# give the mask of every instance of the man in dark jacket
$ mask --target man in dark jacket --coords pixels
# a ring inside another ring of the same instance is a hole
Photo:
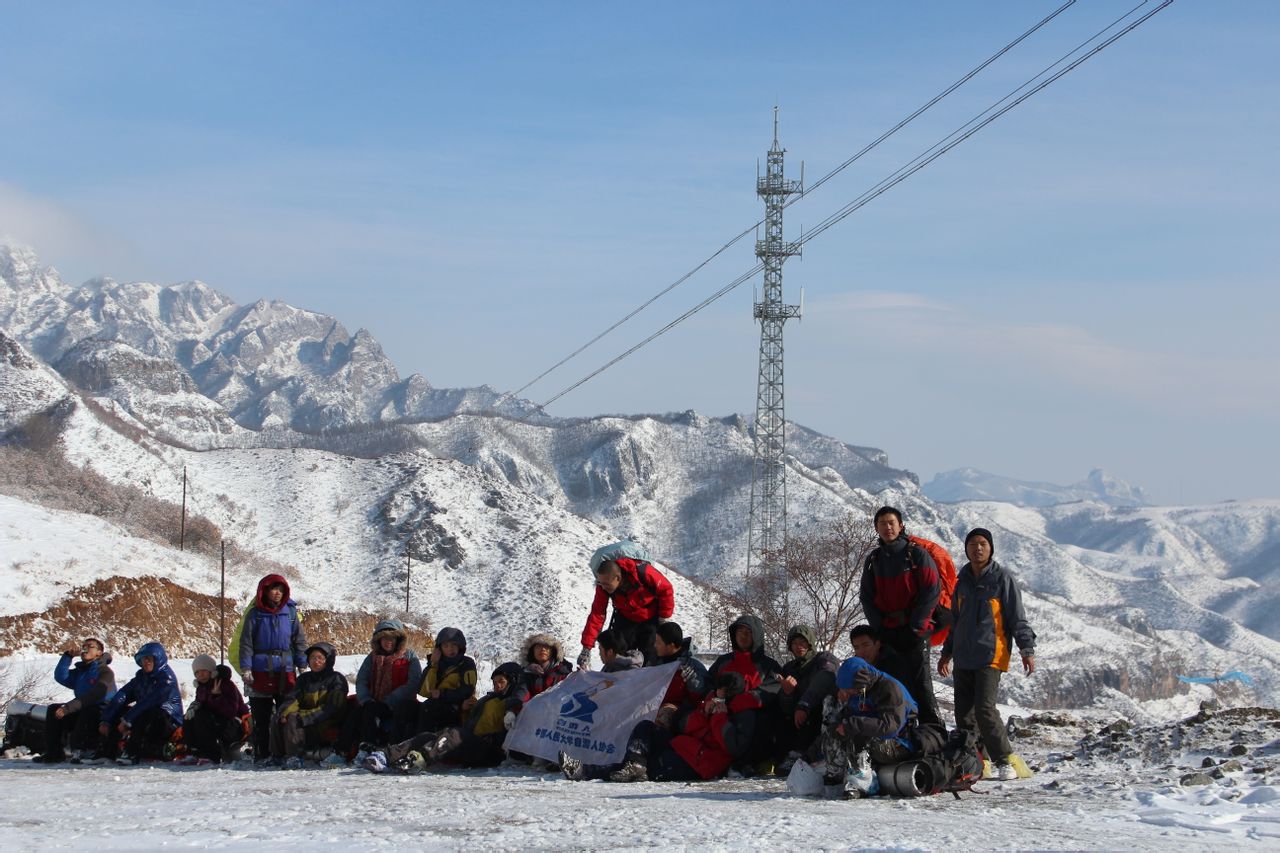
[[[767,724],[756,719],[765,716],[775,708],[781,687],[781,665],[764,652],[764,632],[761,620],[746,613],[731,623],[728,630],[732,651],[720,656],[709,669],[709,678],[714,682],[725,672],[736,672],[744,678],[744,691],[733,699],[735,715],[743,713],[750,718],[750,724],[742,727],[753,731],[751,746],[741,754],[735,756],[737,769],[744,775],[753,775],[762,763],[772,763],[772,735]]]
[[[943,647],[937,670],[944,677],[950,674],[954,660],[955,711],[957,727],[979,732],[997,779],[1006,781],[1018,778],[1009,761],[1011,751],[1005,726],[995,702],[1002,673],[1008,671],[1013,643],[1018,646],[1025,673],[1029,676],[1035,672],[1035,633],[1028,623],[1017,584],[1012,575],[993,559],[993,540],[989,529],[975,528],[966,535],[965,548],[969,563],[959,571],[952,603],[953,627]]]
[[[795,625],[788,630],[787,647],[793,658],[783,665],[776,711],[772,716],[775,736],[775,756],[780,774],[789,772],[794,761],[802,757],[812,759],[821,732],[823,703],[826,697],[835,693],[835,676],[840,662],[829,652],[817,650],[814,630],[804,625]]]
[[[669,663],[679,663],[680,667],[672,679],[655,719],[655,723],[661,728],[668,730],[678,730],[685,716],[701,703],[709,688],[707,667],[692,654],[692,639],[684,636],[681,625],[668,621],[658,626],[655,642],[656,658],[648,665],[659,666]]]
[[[168,664],[166,652],[160,643],[152,642],[143,645],[133,658],[140,668],[132,680],[118,690],[103,710],[99,731],[103,739],[102,755],[115,757],[118,740],[112,732],[113,728],[124,740],[124,748],[116,762],[124,764],[138,764],[142,759],[169,757],[166,753],[173,734],[183,723],[184,717],[180,691],[176,675]]]
[[[72,750],[72,761],[78,761],[82,754],[93,750],[97,742],[102,711],[115,692],[115,678],[110,666],[111,658],[100,639],[88,638],[77,648],[73,646],[64,651],[55,669],[55,681],[73,691],[75,697],[66,703],[49,705],[45,723],[45,750],[36,760],[46,763],[56,763],[65,760],[63,745],[64,735],[70,731],[69,744]],[[78,650],[81,660],[73,666],[71,661]]]
[[[941,580],[937,567],[927,551],[909,540],[898,509],[886,506],[878,510],[874,517],[875,527],[880,543],[866,559],[860,588],[860,599],[869,624],[880,632],[881,640],[901,657],[911,676],[902,682],[920,704],[920,719],[924,722],[941,725],[941,721],[933,691],[932,674],[929,664],[930,639],[934,629],[933,615],[941,593]]]
[[[903,661],[892,648],[886,645],[881,641],[879,632],[867,624],[861,624],[853,627],[850,632],[850,641],[854,654],[881,671],[903,683],[910,678],[911,672]]]
[[[237,645],[238,659],[233,661],[239,668],[245,683],[253,718],[253,745],[255,761],[262,764],[269,755],[269,736],[272,718],[296,684],[297,672],[307,667],[306,655],[307,643],[296,603],[291,599],[289,584],[281,574],[269,574],[260,580],[253,604],[245,612]]]

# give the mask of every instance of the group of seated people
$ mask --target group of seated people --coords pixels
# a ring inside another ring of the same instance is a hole
[[[190,765],[234,760],[250,742],[255,766],[300,768],[309,760],[333,767],[352,765],[379,772],[392,768],[411,772],[435,766],[492,767],[510,759],[561,771],[569,779],[680,781],[706,780],[734,773],[786,772],[797,759],[826,763],[828,784],[843,789],[845,773],[863,751],[876,764],[896,763],[937,745],[946,733],[918,722],[914,700],[891,673],[896,664],[868,625],[853,629],[855,656],[842,663],[818,647],[812,630],[796,625],[787,634],[788,663],[780,664],[764,652],[762,623],[748,614],[729,625],[730,650],[707,668],[692,654],[691,641],[674,621],[657,623],[648,662],[643,651],[629,648],[621,631],[602,630],[595,645],[605,672],[677,662],[678,666],[655,717],[634,729],[621,761],[609,766],[585,766],[562,752],[556,764],[504,751],[505,736],[525,702],[567,677],[574,669],[555,636],[536,632],[524,641],[519,659],[494,668],[490,691],[478,696],[476,667],[461,629],[441,629],[424,670],[401,623],[389,618],[377,624],[351,696],[347,677],[335,670],[335,647],[320,641],[304,648],[305,670],[279,698],[262,731],[250,706],[270,685],[263,679],[247,679],[250,702],[246,703],[228,667],[203,654],[194,659],[195,699],[184,709],[177,678],[160,643],[146,643],[133,656],[139,668],[133,679],[116,690],[108,652],[96,637],[84,641],[77,664],[69,648],[56,666],[55,678],[76,693],[72,701],[48,707],[42,762],[98,763],[170,759]]]

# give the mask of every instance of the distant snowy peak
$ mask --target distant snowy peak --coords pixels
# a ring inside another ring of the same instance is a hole
[[[143,393],[164,373],[169,394],[189,380],[192,387],[179,390],[201,395],[222,408],[236,424],[247,429],[284,428],[313,433],[370,424],[438,419],[464,412],[534,416],[533,404],[504,396],[489,388],[453,390],[437,389],[417,373],[404,379],[370,333],[361,329],[352,334],[335,318],[278,301],[260,300],[244,307],[199,280],[165,286],[145,282],[123,283],[101,276],[74,288],[65,284],[54,268],[42,266],[29,249],[0,245],[0,326],[34,355],[64,372],[77,372],[74,381],[100,374],[103,361],[96,345],[107,341],[130,348],[139,356],[170,361],[170,366],[147,364],[135,356]],[[145,420],[149,412],[131,406],[146,394],[128,393],[132,378],[128,370],[113,370],[110,396]],[[199,432],[208,432],[210,412],[198,417]],[[213,431],[225,434],[225,425],[218,424]],[[121,364],[120,350],[111,357]]]
[[[1086,478],[1074,484],[1067,486],[1043,482],[1025,481],[988,473],[974,468],[960,468],[938,474],[928,483],[923,486],[924,493],[933,500],[951,502],[976,500],[1005,502],[1021,506],[1043,507],[1081,501],[1095,501],[1115,507],[1146,506],[1151,504],[1144,490],[1111,476],[1101,469],[1093,469]]]

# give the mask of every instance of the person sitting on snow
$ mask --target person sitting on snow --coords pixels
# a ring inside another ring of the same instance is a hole
[[[564,680],[573,670],[572,664],[563,659],[561,642],[549,633],[536,633],[526,638],[522,646],[520,658],[523,668],[520,684],[515,695],[522,702],[526,702]]]
[[[684,717],[701,702],[709,688],[707,669],[692,653],[692,639],[684,636],[681,626],[674,622],[663,622],[658,628],[654,643],[656,656],[649,665],[658,666],[670,663],[679,663],[680,667],[674,675],[655,718],[655,724],[666,730],[678,730]]]
[[[138,764],[141,760],[171,757],[168,750],[173,734],[183,723],[184,715],[178,680],[168,663],[165,649],[160,643],[152,642],[143,645],[133,658],[140,668],[134,678],[117,692],[103,710],[99,731],[102,741],[99,758],[113,757],[121,764]],[[116,752],[121,738],[124,743],[123,754]]]
[[[674,611],[674,591],[670,582],[647,561],[620,556],[601,563],[595,570],[596,588],[591,610],[581,637],[582,650],[577,660],[578,668],[588,669],[592,648],[604,623],[610,601],[614,607],[609,627],[621,635],[621,642],[626,648],[640,650],[647,662],[654,658],[653,642],[658,624],[664,619],[670,618]]]
[[[881,672],[856,655],[843,662],[836,676],[836,694],[833,702],[829,699],[822,737],[822,750],[826,765],[824,784],[826,795],[831,798],[843,797],[848,770],[857,764],[859,754],[865,750],[872,766],[895,764],[940,748],[945,740],[945,731],[933,725],[920,726],[917,717],[917,704],[904,686],[894,678]]]
[[[879,631],[864,623],[854,626],[850,631],[850,641],[854,655],[863,659],[882,672],[905,684],[904,678],[912,674],[906,662],[889,646],[882,642]]]
[[[644,664],[644,656],[637,650],[624,648],[623,636],[610,628],[601,632],[597,639],[597,646],[603,666],[602,671],[606,673],[625,671],[641,668]]]
[[[421,664],[416,654],[408,645],[408,632],[398,619],[390,618],[378,622],[371,637],[371,650],[360,666],[356,680],[357,709],[347,715],[334,753],[325,760],[325,764],[344,765],[356,744],[367,743],[379,746],[400,739],[416,728],[418,708],[415,693],[423,678]]]
[[[335,670],[336,651],[330,643],[313,643],[306,651],[307,670],[297,681],[294,691],[287,697],[272,721],[269,735],[271,755],[265,766],[301,769],[304,765],[304,756],[307,750],[325,751],[338,737],[346,710],[349,685],[346,677]]]
[[[787,647],[793,658],[782,666],[780,689],[773,717],[773,727],[775,735],[775,756],[779,764],[778,773],[786,774],[796,760],[802,757],[812,760],[819,748],[824,700],[835,693],[835,676],[840,663],[831,653],[817,650],[814,630],[804,625],[794,625],[787,632]]]
[[[781,666],[764,651],[764,634],[762,620],[745,613],[729,625],[728,632],[732,650],[720,656],[710,667],[709,676],[713,681],[724,672],[736,672],[743,676],[746,691],[737,701],[738,706],[735,710],[765,716],[775,707],[781,686]],[[745,776],[753,775],[762,764],[771,764],[773,747],[770,727],[763,722],[754,722],[750,727],[753,733],[753,741],[749,749],[737,757],[737,770]]]
[[[46,763],[58,763],[65,759],[63,741],[68,731],[72,762],[77,762],[96,748],[102,712],[115,693],[115,677],[110,665],[112,659],[99,638],[87,638],[78,647],[72,646],[64,650],[55,670],[55,680],[60,684],[73,690],[74,697],[66,703],[49,705],[45,719],[44,750],[35,760]],[[73,658],[78,650],[80,654],[80,661],[72,665]]]
[[[473,697],[463,702],[463,707],[468,713],[466,723],[439,731],[424,733],[381,750],[370,751],[361,765],[373,772],[382,772],[390,766],[405,772],[421,771],[431,764],[441,762],[464,767],[493,767],[504,761],[503,741],[522,705],[515,695],[522,670],[517,662],[506,662],[492,673],[492,690],[479,699]]]
[[[216,663],[212,656],[202,653],[193,660],[192,667],[196,682],[195,701],[187,708],[183,730],[183,739],[190,752],[179,762],[185,764],[218,763],[231,758],[245,738],[245,717],[250,714],[250,709],[233,681],[230,667]]]
[[[625,783],[647,781],[696,781],[713,779],[723,775],[734,761],[740,759],[751,746],[757,716],[747,699],[745,680],[739,672],[727,671],[716,677],[714,689],[697,708],[683,719],[680,731],[674,733],[661,728],[653,721],[642,721],[633,729],[621,763],[608,765],[588,765],[564,752],[559,753],[559,763],[566,778],[574,781],[598,779]]]
[[[418,691],[418,696],[425,696],[427,700],[418,707],[418,732],[432,732],[462,723],[462,703],[476,695],[476,662],[467,656],[467,639],[458,628],[441,628],[436,637],[436,647],[431,650],[431,659]]]

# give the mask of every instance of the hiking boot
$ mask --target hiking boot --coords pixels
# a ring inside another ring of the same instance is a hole
[[[82,755],[76,763],[86,766],[101,766],[108,763],[108,758],[96,752],[86,755]]]
[[[62,753],[52,753],[48,754],[37,755],[32,759],[34,763],[51,764],[61,763],[67,759]]]
[[[378,773],[384,772],[387,768],[386,756],[383,752],[375,750],[370,752],[362,762],[360,766],[371,772]]]
[[[124,754],[115,759],[115,764],[122,766],[134,766],[140,764],[140,758],[135,755]]]
[[[428,761],[425,755],[421,752],[415,750],[408,753],[402,758],[397,760],[394,765],[396,769],[404,773],[419,773],[424,771],[428,765]]]
[[[276,756],[267,756],[261,762],[255,761],[255,767],[259,767],[265,769],[276,769],[282,767],[285,763],[283,758]]]
[[[570,756],[566,752],[560,751],[558,756],[558,760],[562,772],[566,779],[573,781],[580,781],[585,779],[585,770],[583,762]]]
[[[300,756],[294,755],[285,759],[282,765],[283,769],[288,770],[300,770],[305,768],[305,760]]]
[[[1016,769],[1007,761],[1005,762],[999,762],[994,765],[992,777],[997,780],[1002,781],[1014,781],[1018,779],[1018,775]]]
[[[629,760],[618,770],[610,774],[608,778],[611,782],[627,783],[648,781],[647,768],[645,765],[637,761]]]
[[[321,766],[328,769],[338,769],[346,766],[347,762],[343,755],[337,752],[332,752],[320,762]]]

